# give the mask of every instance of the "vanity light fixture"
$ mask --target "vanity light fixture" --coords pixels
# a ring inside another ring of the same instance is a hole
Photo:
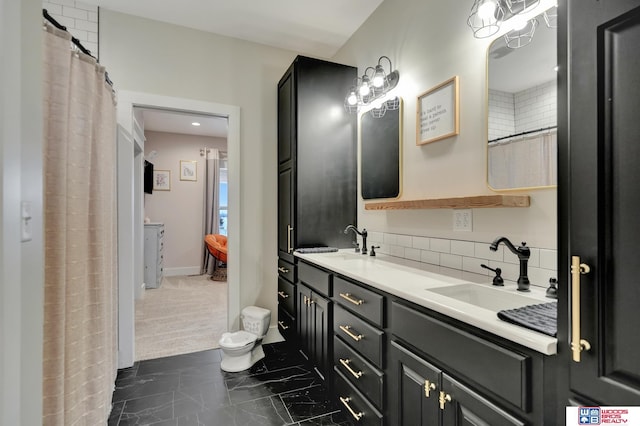
[[[498,32],[504,19],[505,11],[503,6],[500,0],[474,0],[474,3],[467,21],[468,26],[471,28],[476,38],[486,38],[491,36]]]
[[[538,25],[538,20],[534,18],[527,21],[524,21],[524,25],[514,26],[513,30],[505,34],[504,37],[507,47],[514,49],[520,48],[529,44],[532,40]]]
[[[361,107],[372,106],[371,114],[375,117],[382,117],[387,110],[394,110],[399,108],[399,100],[396,98],[386,100],[388,93],[397,86],[399,79],[399,75],[398,71],[393,69],[391,60],[386,56],[381,56],[378,61],[375,67],[367,67],[362,77],[356,78],[355,84],[349,88],[344,103],[345,110],[351,113],[358,112]],[[384,68],[388,62],[388,70]]]

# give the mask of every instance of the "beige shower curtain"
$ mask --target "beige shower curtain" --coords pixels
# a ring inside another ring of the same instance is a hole
[[[43,386],[43,425],[105,425],[111,408],[111,398],[117,369],[116,310],[116,269],[115,104],[111,87],[105,83],[105,71],[89,56],[70,50],[70,34],[45,25],[44,35],[44,178],[45,288]]]

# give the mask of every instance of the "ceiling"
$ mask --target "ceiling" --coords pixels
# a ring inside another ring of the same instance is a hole
[[[271,0],[267,1],[245,0],[192,0],[170,1],[144,0],[83,0],[84,3],[95,5],[101,8],[214,33],[318,57],[329,58],[335,54],[380,4],[384,0],[325,0],[321,1],[297,0]],[[227,118],[198,116],[195,120],[193,115],[159,110],[144,110],[145,130],[222,137],[227,137]],[[201,126],[195,127],[190,124],[194,121],[200,122]]]

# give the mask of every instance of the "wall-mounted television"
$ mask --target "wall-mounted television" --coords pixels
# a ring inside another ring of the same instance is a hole
[[[144,192],[150,194],[152,194],[153,186],[153,175],[154,167],[153,163],[148,162],[150,161],[145,160],[144,165]]]

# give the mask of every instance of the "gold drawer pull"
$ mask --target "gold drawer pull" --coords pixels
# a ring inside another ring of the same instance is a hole
[[[285,325],[283,321],[278,321],[279,326],[284,330],[286,330],[290,328],[290,327]]]
[[[289,273],[289,269],[287,269],[283,267],[278,267],[278,271],[282,273]]]
[[[445,409],[445,404],[452,401],[452,397],[448,394],[447,395],[444,391],[440,391],[439,396],[439,401],[440,409],[443,410]]]
[[[424,388],[425,392],[425,397],[428,398],[430,397],[430,391],[434,390],[436,389],[436,385],[428,380],[425,380]]]
[[[354,371],[350,366],[351,361],[348,359],[344,359],[340,358],[339,360],[342,365],[357,379],[358,379],[363,375],[363,371]]]
[[[340,402],[344,405],[354,418],[357,422],[358,421],[364,416],[364,412],[360,412],[356,413],[350,406],[349,403],[352,399],[348,397],[340,397]]]
[[[580,276],[590,272],[590,267],[586,264],[580,262],[580,256],[572,256],[571,269],[572,280],[571,291],[571,342],[572,358],[574,362],[581,362],[581,352],[590,350],[592,345],[586,340],[581,338],[581,303],[580,299],[581,281]]]
[[[285,299],[289,297],[290,296],[283,291],[278,291],[278,295],[282,298]]]
[[[354,340],[358,341],[362,340],[364,336],[360,334],[355,334],[351,331],[353,327],[349,326],[346,326],[340,325],[339,328],[350,337]]]
[[[354,299],[350,293],[339,293],[340,296],[345,299],[351,303],[355,305],[362,305],[364,302],[364,300],[358,299]]]

